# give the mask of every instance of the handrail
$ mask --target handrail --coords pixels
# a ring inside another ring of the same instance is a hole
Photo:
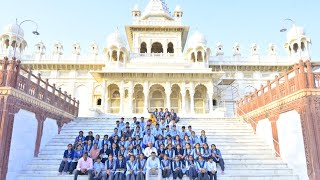
[[[251,123],[252,121],[256,126],[257,128],[258,125],[252,118],[239,107],[236,108],[242,111],[241,112],[243,113],[242,117],[243,115],[247,116],[248,120],[249,118]],[[280,148],[279,142],[272,137],[273,142],[275,142]],[[275,149],[274,147],[274,152],[280,157],[281,157],[280,154],[281,153],[278,153]],[[245,121],[248,123],[246,120]]]

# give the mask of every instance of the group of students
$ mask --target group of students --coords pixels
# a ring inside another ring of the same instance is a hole
[[[174,119],[166,117],[158,120],[154,123],[149,119],[146,123],[142,116],[139,122],[135,116],[131,124],[128,122],[124,123],[124,117],[117,121],[114,131],[111,135],[105,135],[101,141],[99,134],[94,137],[91,130],[85,138],[82,131],[80,131],[73,144],[69,144],[63,155],[63,159],[59,168],[59,174],[73,173],[76,180],[79,175],[89,175],[89,179],[106,179],[110,180],[114,179],[141,180],[148,179],[150,175],[157,174],[159,179],[166,179],[173,175],[173,179],[181,178],[185,174],[192,179],[198,178],[203,179],[216,179],[216,162],[221,166],[222,174],[224,173],[224,162],[220,150],[213,144],[209,148],[205,131],[201,131],[199,138],[189,125],[187,130],[183,125],[180,132],[178,129]]]

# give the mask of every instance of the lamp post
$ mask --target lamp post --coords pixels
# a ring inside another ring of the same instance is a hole
[[[32,22],[36,27],[37,28],[33,31],[32,32],[33,34],[37,36],[41,34],[38,32],[38,25],[35,21],[31,20],[28,19],[23,21],[18,24],[18,20],[16,18],[16,24],[18,27],[18,32],[17,36],[18,36],[20,35],[21,25],[26,22]],[[17,43],[15,43],[14,49],[14,53],[13,57],[16,58],[15,56],[16,56]]]

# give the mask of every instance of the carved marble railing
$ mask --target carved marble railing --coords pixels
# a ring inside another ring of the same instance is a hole
[[[313,73],[310,61],[305,61],[307,62],[300,61],[299,64],[294,65],[292,70],[289,71],[280,76],[276,76],[273,81],[268,81],[266,86],[261,86],[259,90],[257,90],[249,95],[248,95],[241,99],[237,103],[237,107],[243,111],[238,111],[238,116],[255,110],[272,102],[287,96],[300,90],[308,88],[319,88],[319,83],[320,73]]]
[[[9,62],[7,58],[4,58],[1,63],[0,78],[0,87],[9,87],[14,88],[27,94],[41,101],[51,105],[59,109],[64,111],[77,117],[78,113],[79,103],[76,99],[71,97],[71,95],[68,95],[66,91],[64,92],[61,91],[61,88],[57,89],[54,84],[52,85],[49,84],[48,79],[44,80],[42,79],[40,74],[36,75],[32,74],[32,70],[27,70],[20,66],[20,61],[16,61],[13,57]]]

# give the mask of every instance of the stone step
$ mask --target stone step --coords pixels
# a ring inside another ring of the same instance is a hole
[[[222,137],[227,136],[227,137],[230,136],[250,136],[255,134],[252,132],[235,132],[229,131],[231,132],[220,131],[222,132],[208,132],[207,131],[206,136],[224,136]],[[79,131],[65,131],[60,133],[62,134],[60,135],[70,135],[77,136],[77,135]],[[97,132],[93,132],[94,135],[99,134],[100,136],[106,134],[111,134],[110,131],[101,131]]]

